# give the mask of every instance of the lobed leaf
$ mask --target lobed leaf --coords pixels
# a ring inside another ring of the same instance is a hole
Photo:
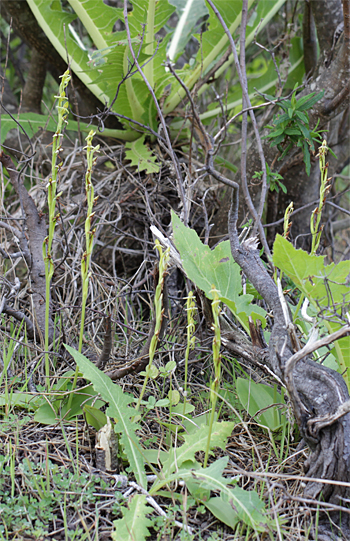
[[[114,541],[145,541],[145,539],[151,535],[149,529],[153,524],[153,522],[145,516],[153,510],[147,505],[146,496],[142,494],[137,494],[133,496],[129,505],[129,509],[122,507],[123,518],[114,521],[115,531],[110,535]]]
[[[124,392],[120,386],[113,383],[111,379],[94,365],[91,361],[72,347],[65,345],[68,352],[72,355],[84,377],[91,382],[96,392],[100,393],[103,399],[107,401],[109,405],[106,411],[106,415],[115,419],[116,423],[115,427],[115,431],[120,434],[120,441],[124,448],[130,465],[138,482],[143,488],[147,488],[147,483],[143,460],[140,452],[138,448],[139,444],[136,432],[138,425],[130,420],[136,414],[135,409],[128,405],[135,401],[133,396]]]

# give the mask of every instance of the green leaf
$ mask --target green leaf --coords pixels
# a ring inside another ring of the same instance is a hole
[[[218,520],[222,522],[228,526],[232,529],[236,529],[235,528],[240,519],[237,512],[228,501],[224,500],[221,496],[211,497],[208,501],[203,501],[204,504],[209,510]],[[190,490],[191,494],[193,492]]]
[[[276,403],[283,403],[281,395],[274,389],[263,384],[259,384],[254,382],[250,379],[237,378],[236,383],[236,388],[239,399],[243,407],[248,411],[250,416],[255,417],[258,411],[267,408],[269,408],[258,416],[256,419],[258,423],[274,431],[279,429],[281,425],[281,416],[279,410],[275,407],[269,407]]]
[[[16,116],[16,119],[26,132],[31,139],[40,129],[52,132],[56,132],[57,126],[57,116],[51,115],[48,117],[34,113],[24,113]],[[106,129],[102,132],[98,132],[98,127],[81,122],[79,124],[75,121],[69,119],[68,130],[76,131],[80,130],[85,133],[89,133],[94,127],[101,137],[112,137],[121,139],[125,141],[133,141],[141,135],[133,130],[122,130]],[[19,129],[20,134],[24,132],[13,119],[8,115],[2,113],[1,118],[1,131],[0,140],[2,145],[5,140],[8,132],[13,129]]]
[[[170,0],[170,3],[176,7],[176,12],[179,18],[178,22],[171,40],[171,43],[168,50],[168,56],[171,61],[175,61],[180,54],[184,51],[186,45],[193,34],[196,25],[200,18],[208,14],[208,9],[206,6],[205,0]]]
[[[159,172],[160,168],[157,162],[156,163],[156,158],[149,148],[144,144],[145,136],[144,134],[141,138],[131,143],[127,143],[125,147],[125,151],[126,159],[131,161],[131,166],[137,166],[139,171],[146,171],[146,173],[155,173]]]
[[[264,513],[264,505],[260,500],[257,494],[252,491],[237,490],[238,486],[232,489],[227,486],[228,480],[223,477],[223,473],[228,461],[228,457],[224,457],[217,460],[208,467],[204,469],[200,467],[194,470],[187,470],[181,469],[176,473],[165,477],[165,479],[159,481],[151,488],[150,493],[152,495],[156,494],[163,486],[175,480],[181,479],[187,482],[189,479],[192,487],[194,483],[203,490],[219,491],[222,498],[232,506],[236,511],[241,519],[249,526],[255,530],[255,532],[264,531],[268,520]]]
[[[98,431],[104,426],[107,424],[107,416],[99,409],[93,406],[86,404],[83,407],[83,411],[84,411],[87,423],[94,427],[95,428],[97,432]]]
[[[314,306],[316,310],[323,309],[323,318],[329,316],[328,319],[322,319],[323,324],[330,333],[339,329],[343,324],[339,318],[339,322],[333,320],[338,312],[340,319],[342,307],[350,302],[350,290],[346,282],[349,270],[349,265],[347,261],[340,262],[336,265],[332,264],[326,266],[324,262],[325,256],[311,255],[301,249],[295,249],[291,243],[281,236],[277,235],[273,250],[273,264],[289,277]],[[340,372],[343,374],[350,390],[350,380],[348,374],[350,367],[350,337],[345,337],[335,342],[332,352],[337,360]]]
[[[148,528],[153,527],[153,522],[145,516],[153,511],[146,503],[146,496],[141,494],[136,494],[132,499],[127,510],[123,506],[121,509],[123,514],[123,518],[115,521],[114,522],[115,531],[110,535],[114,541],[145,541],[145,539],[151,535]]]
[[[321,91],[321,92],[316,95],[312,95],[311,99],[310,96],[311,95],[305,96],[300,99],[298,105],[297,104],[297,109],[300,111],[304,111],[309,109],[318,102],[322,98],[324,94],[324,90]],[[304,98],[310,98],[310,99],[304,100]],[[302,105],[299,105],[300,101]]]
[[[36,396],[30,393],[20,392],[12,392],[14,393],[2,394],[0,396],[0,407],[7,406],[13,407],[17,406],[18,407],[30,410],[34,410],[38,408],[43,402],[43,397],[40,393]]]
[[[305,167],[307,175],[309,176],[311,171],[311,164],[310,151],[308,145],[306,141],[304,141],[303,144],[303,151]]]
[[[165,475],[170,475],[186,461],[194,461],[196,452],[205,450],[206,448],[209,434],[209,426],[205,425],[192,433],[184,435],[185,442],[183,445],[177,448],[173,448],[169,451],[167,459],[163,464]],[[227,439],[231,434],[234,428],[235,424],[231,422],[216,422],[213,426],[210,438],[210,450],[218,447],[225,450]]]
[[[139,447],[138,438],[136,434],[138,426],[130,420],[136,414],[135,409],[130,407],[129,404],[135,401],[132,395],[123,392],[121,387],[113,383],[110,378],[101,371],[90,361],[85,356],[66,344],[67,351],[71,354],[85,378],[91,381],[96,392],[100,393],[104,400],[110,403],[106,411],[106,415],[114,418],[116,422],[115,431],[121,435],[119,441],[123,446],[130,465],[138,482],[142,487],[146,488],[147,483],[142,456],[138,448]]]
[[[34,416],[34,421],[46,425],[55,425],[58,421],[58,417],[57,412],[58,406],[53,404],[44,403],[39,407]]]
[[[279,234],[277,234],[273,249],[273,262],[275,266],[287,274],[297,286],[301,286],[304,280],[307,280],[314,276],[322,276],[324,269],[324,262],[325,256],[321,256],[311,255],[301,249],[295,249],[291,243]]]
[[[215,156],[214,161],[216,164],[229,170],[235,173],[238,171],[238,167],[233,164],[224,158],[220,156]]]
[[[296,116],[302,121],[306,124],[309,124],[309,120],[308,115],[304,113],[297,110],[295,113]]]
[[[94,83],[95,74],[88,66],[89,59],[87,51],[80,48],[73,38],[69,30],[69,25],[76,17],[76,15],[63,10],[60,2],[54,4],[45,0],[28,0],[28,4],[34,15],[37,21],[56,50],[66,62],[68,53],[70,61],[70,66],[75,73],[90,90],[97,97],[103,102],[109,102],[109,96],[103,92],[102,87]],[[103,10],[108,7],[100,0],[96,0],[96,4],[100,3],[104,6]]]
[[[172,222],[175,244],[180,253],[184,268],[188,278],[194,282],[196,286],[203,290],[208,298],[212,298],[210,293],[213,284],[220,291],[220,300],[226,304],[248,331],[249,327],[248,319],[250,315],[255,320],[260,319],[265,327],[265,311],[250,302],[254,299],[252,295],[243,295],[241,282],[240,269],[232,257],[229,240],[221,243],[213,250],[203,244],[194,230],[185,227],[173,211],[172,214]]]

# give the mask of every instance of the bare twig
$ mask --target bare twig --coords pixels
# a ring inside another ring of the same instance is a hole
[[[266,173],[266,167],[264,154],[261,139],[253,110],[250,109],[250,115],[257,143],[258,150],[260,158],[263,175],[262,182],[262,187],[260,201],[258,212],[254,209],[249,209],[252,214],[255,223],[253,231],[253,236],[258,229],[259,233],[260,239],[265,249],[267,256],[271,259],[271,253],[267,244],[261,220],[267,192]],[[242,73],[239,61],[235,44],[231,34],[219,11],[214,4],[212,0],[206,0],[214,12],[223,28],[229,40],[234,58],[236,68],[242,89],[242,95],[247,106],[251,108],[251,104],[248,92],[248,89]],[[245,0],[243,5],[247,5],[247,0]]]

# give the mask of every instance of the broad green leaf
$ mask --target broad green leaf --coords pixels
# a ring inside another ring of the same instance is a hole
[[[0,396],[0,407],[5,406],[11,407],[15,407],[15,406],[30,410],[35,410],[39,405],[43,403],[43,399],[42,395],[34,395],[30,393],[20,392],[15,392],[13,393],[8,393],[8,395],[2,394]]]
[[[157,173],[160,169],[155,156],[151,151],[144,143],[145,135],[135,141],[125,145],[125,153],[126,159],[131,161],[131,165],[137,167],[139,171],[146,171],[146,173]]]
[[[313,276],[323,276],[324,268],[325,267],[324,262],[325,256],[321,256],[311,255],[301,249],[295,249],[292,244],[280,235],[277,235],[274,245],[273,254],[273,264],[287,274],[293,281],[298,286],[302,285],[303,281],[308,279]]]
[[[279,429],[281,425],[281,415],[278,409],[272,405],[276,403],[283,403],[281,395],[275,390],[267,385],[255,383],[250,379],[237,378],[236,383],[236,388],[239,399],[243,407],[248,411],[250,416],[255,417],[258,411],[266,408],[270,408],[257,416],[256,421],[260,424],[274,431]]]
[[[173,448],[169,451],[167,459],[163,464],[165,475],[170,475],[186,461],[194,461],[196,452],[205,450],[206,448],[209,434],[209,426],[203,426],[192,434],[188,434],[184,437],[185,441],[183,445],[175,449]],[[225,450],[227,438],[232,434],[235,424],[231,422],[216,422],[213,426],[210,439],[210,450],[218,447]]]
[[[153,522],[145,516],[153,511],[147,504],[145,495],[137,494],[130,500],[129,509],[122,507],[123,518],[114,521],[114,525],[115,531],[111,534],[113,541],[144,541],[151,535],[148,528],[153,527]]]
[[[34,415],[34,421],[46,425],[53,425],[58,423],[59,417],[57,413],[58,405],[52,404],[45,403],[41,405]]]
[[[151,495],[156,494],[163,486],[181,478],[185,483],[189,480],[195,483],[203,489],[207,489],[213,491],[219,491],[221,496],[225,501],[229,502],[232,507],[236,509],[239,516],[243,521],[257,532],[266,530],[264,525],[269,521],[263,512],[263,505],[257,495],[253,496],[248,492],[242,490],[238,492],[236,487],[233,489],[227,486],[228,480],[223,477],[223,473],[228,461],[228,457],[224,457],[217,460],[208,467],[204,469],[200,468],[193,470],[180,470],[176,473],[159,480],[150,490]]]
[[[107,416],[99,409],[93,406],[92,406],[85,404],[83,407],[83,411],[84,411],[87,423],[94,427],[98,432],[101,428],[107,424]]]
[[[130,465],[138,482],[142,487],[146,488],[147,483],[142,456],[138,448],[139,445],[136,433],[138,426],[130,420],[135,414],[135,410],[128,405],[134,401],[134,396],[123,392],[121,387],[113,383],[110,378],[101,371],[90,361],[85,356],[66,344],[67,351],[71,354],[85,378],[91,382],[96,392],[100,393],[103,399],[107,401],[109,405],[106,411],[106,415],[114,418],[116,422],[115,429],[117,433],[121,434],[119,441],[123,446]]]
[[[346,282],[349,271],[349,265],[346,260],[336,265],[332,264],[325,266],[325,256],[311,255],[301,249],[295,249],[291,243],[278,234],[274,244],[273,257],[274,265],[292,279],[295,284],[317,310],[323,309],[323,316],[328,316],[328,319],[321,319],[322,324],[327,328],[330,333],[339,329],[343,324],[339,318],[339,323],[334,320],[336,314],[341,315],[342,307],[350,303],[350,288]],[[339,371],[343,373],[348,386],[350,389],[350,380],[348,374],[350,367],[350,337],[344,337],[334,343],[332,352],[336,357],[339,367]]]
[[[171,4],[175,6],[178,17],[179,15],[179,20],[175,29],[168,52],[168,56],[171,61],[175,61],[179,54],[183,52],[186,45],[193,33],[197,22],[205,15],[208,14],[208,9],[206,6],[205,0],[169,0]]]
[[[213,285],[219,290],[220,300],[228,306],[245,328],[249,329],[248,317],[252,316],[253,320],[260,319],[265,327],[265,311],[259,307],[250,303],[253,299],[253,295],[242,295],[240,268],[233,260],[229,241],[220,243],[214,250],[203,244],[195,231],[184,226],[176,214],[172,211],[172,222],[175,244],[180,254],[187,277],[194,282],[196,286],[203,290],[208,298],[212,298],[210,292]]]
[[[4,114],[1,115],[1,125],[0,144],[3,144],[9,131],[13,129],[19,129],[20,134],[24,131],[18,126],[21,125],[31,139],[40,129],[46,130],[51,132],[55,132],[57,128],[57,117],[51,115],[48,117],[34,113],[24,113],[17,116],[16,119],[18,121],[19,125],[8,115]],[[118,138],[127,141],[132,141],[140,136],[137,132],[130,130],[122,130],[106,129],[102,132],[98,131],[97,125],[95,128],[100,137],[109,137]],[[79,123],[70,119],[66,130],[78,131],[80,130],[85,133],[89,133],[95,127],[82,122]]]
[[[222,522],[233,529],[236,527],[237,523],[240,519],[238,514],[236,510],[231,506],[229,502],[224,500],[221,496],[211,497],[208,501],[203,501],[204,504],[215,517]]]

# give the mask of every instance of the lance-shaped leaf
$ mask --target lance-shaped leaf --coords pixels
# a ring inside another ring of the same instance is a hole
[[[134,396],[123,392],[121,387],[113,383],[111,379],[100,370],[87,358],[72,347],[65,345],[67,350],[75,360],[85,378],[91,382],[96,392],[100,393],[101,397],[109,403],[109,405],[106,411],[106,415],[115,419],[116,423],[115,428],[116,432],[120,434],[120,442],[123,446],[131,468],[138,482],[143,488],[147,488],[147,482],[144,467],[143,459],[139,449],[139,444],[136,432],[138,425],[130,420],[135,414],[135,410],[128,405],[134,401]]]

